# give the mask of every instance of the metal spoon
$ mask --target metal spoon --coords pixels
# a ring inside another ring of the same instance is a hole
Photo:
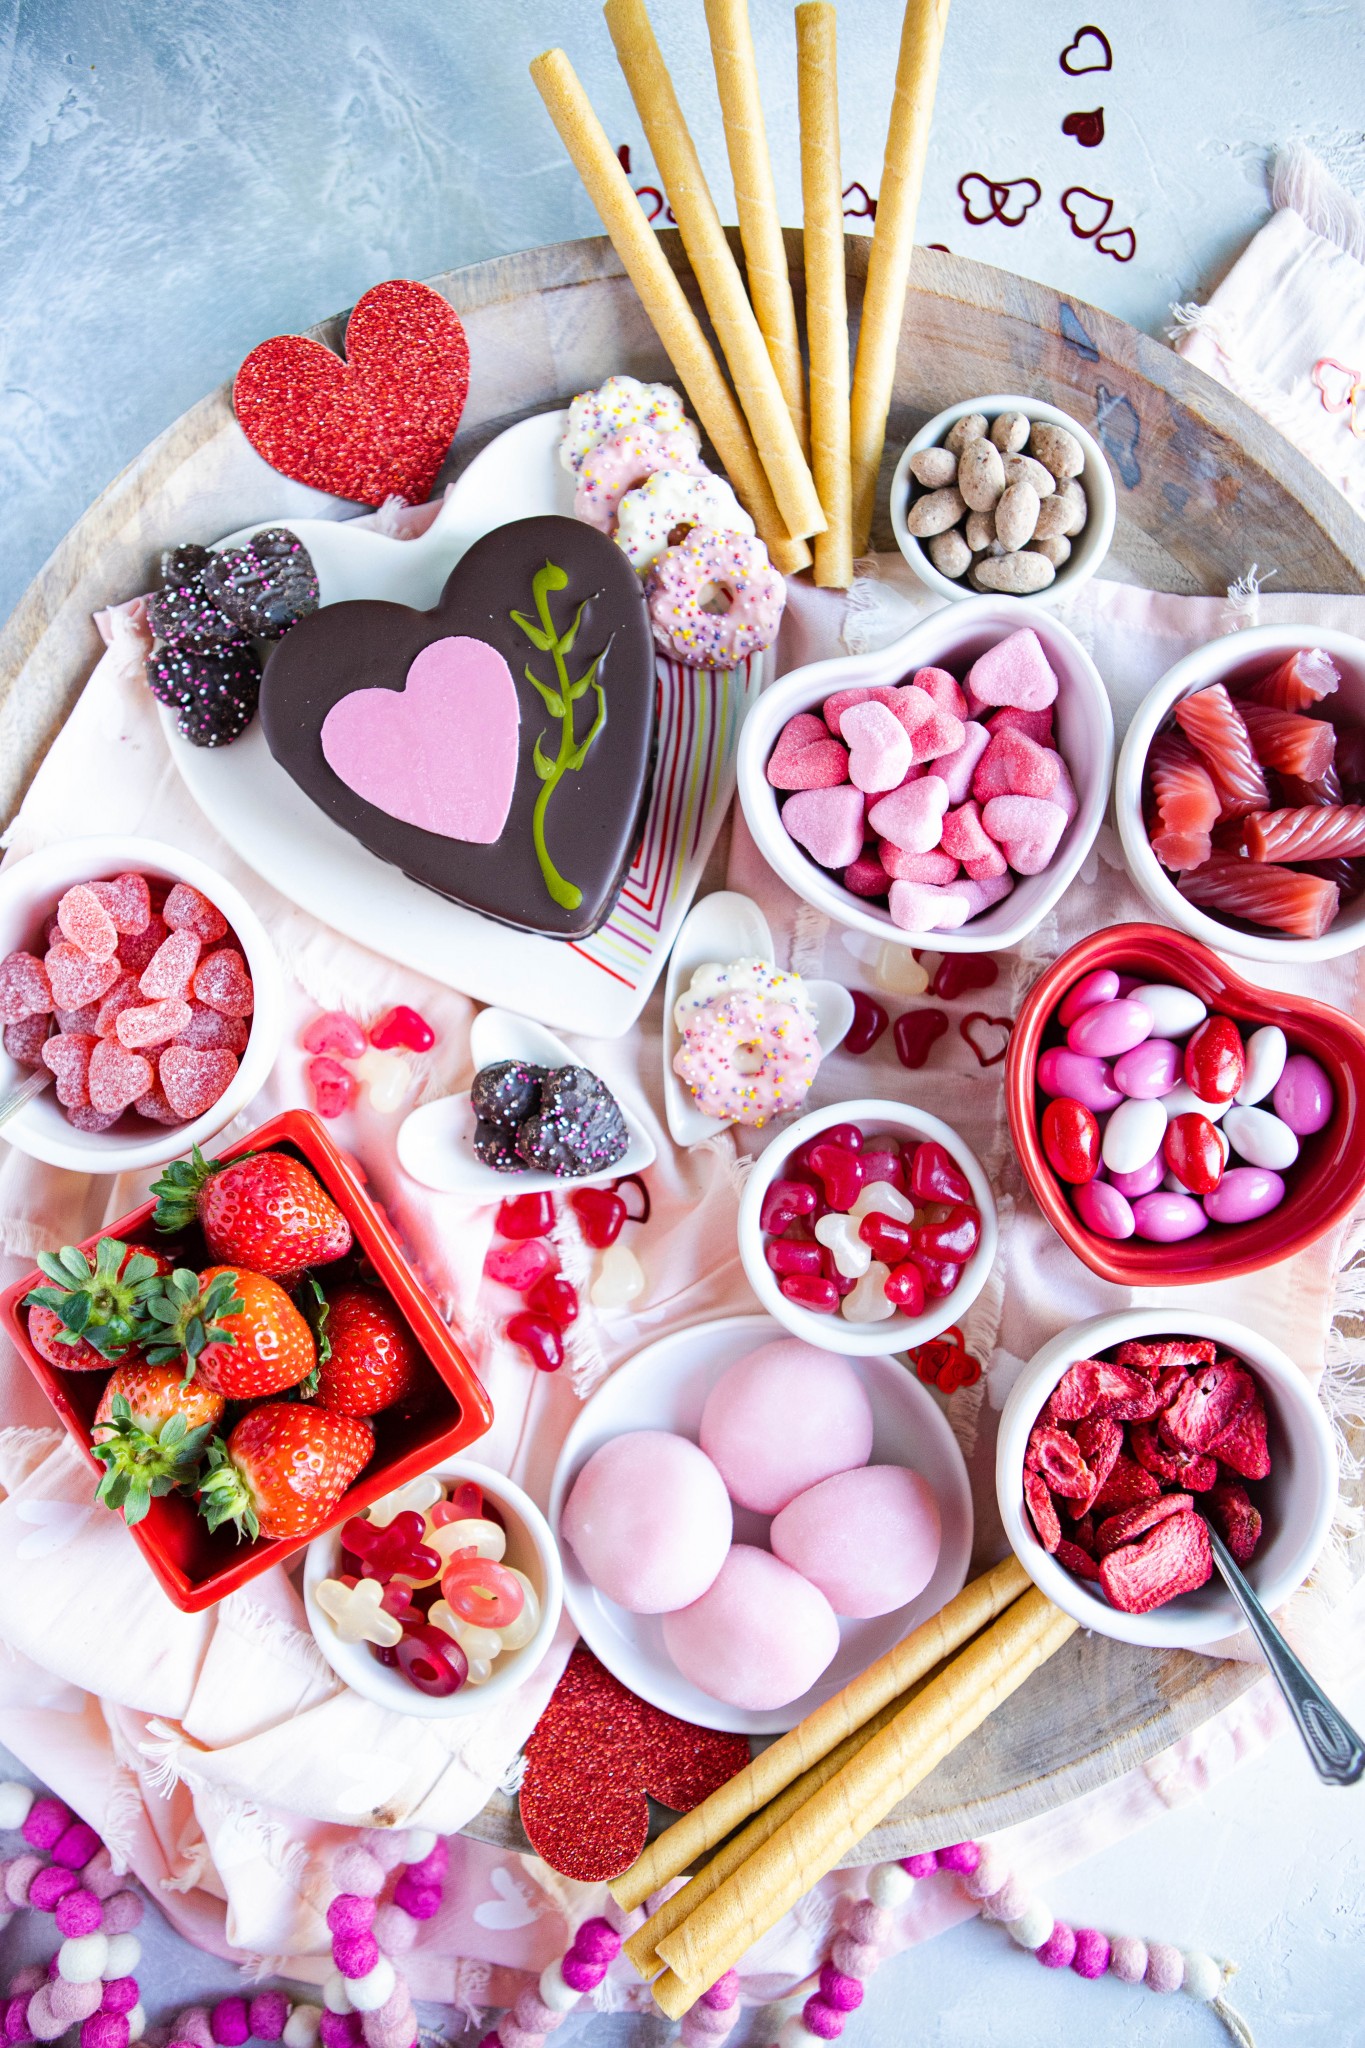
[[[1365,1773],[1365,1744],[1296,1657],[1237,1564],[1219,1533],[1205,1518],[1215,1563],[1257,1640],[1287,1704],[1319,1778],[1333,1787],[1354,1785]]]
[[[0,1125],[2,1125],[39,1094],[52,1082],[53,1074],[45,1068],[34,1070],[0,1097]]]

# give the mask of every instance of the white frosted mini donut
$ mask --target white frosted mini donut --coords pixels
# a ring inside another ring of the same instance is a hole
[[[573,515],[609,535],[614,530],[622,497],[660,471],[706,476],[710,474],[701,458],[695,438],[680,428],[661,430],[645,427],[631,427],[603,437],[588,451],[579,470]]]
[[[661,431],[679,430],[687,433],[695,445],[699,444],[699,429],[686,417],[681,397],[672,387],[659,383],[646,383],[626,375],[612,375],[598,389],[579,394],[571,401],[568,423],[560,443],[560,459],[563,467],[576,474],[589,450],[601,439],[624,428],[639,426]]]
[[[674,1023],[679,1032],[685,1032],[690,1017],[718,996],[749,992],[792,1005],[812,1024],[816,1023],[816,1012],[800,975],[777,967],[772,961],[753,954],[727,963],[712,961],[701,964],[694,970],[688,987],[677,997],[674,1007]]]
[[[654,637],[663,648],[689,667],[728,668],[770,645],[776,638],[785,604],[785,581],[771,565],[764,544],[749,533],[722,531],[697,524],[677,544],[667,548],[650,569],[646,590]],[[723,598],[729,602],[719,610],[707,608]]]
[[[648,570],[669,545],[669,537],[678,527],[704,527],[752,537],[755,527],[726,480],[708,473],[701,476],[660,470],[620,498],[615,539],[640,574]]]

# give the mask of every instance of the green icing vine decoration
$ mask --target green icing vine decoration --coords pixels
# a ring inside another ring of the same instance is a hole
[[[541,786],[533,814],[533,842],[546,887],[553,900],[567,911],[577,908],[582,900],[582,890],[559,874],[546,846],[545,820],[551,798],[565,775],[581,770],[606,721],[606,699],[597,672],[603,655],[598,655],[580,677],[571,681],[566,666],[588,598],[582,601],[565,631],[557,634],[549,605],[549,594],[565,589],[570,579],[563,569],[548,560],[533,578],[533,598],[540,625],[514,609],[509,615],[536,649],[551,656],[557,680],[553,686],[542,681],[527,664],[523,675],[539,694],[551,716],[560,720],[558,748],[553,760],[543,750],[544,731],[536,738],[533,761]],[[587,734],[579,741],[575,731],[576,706],[591,688],[596,700],[596,713]]]

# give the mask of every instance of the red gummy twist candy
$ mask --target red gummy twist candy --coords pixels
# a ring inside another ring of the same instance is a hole
[[[929,1009],[904,1011],[896,1020],[893,1034],[898,1060],[906,1069],[915,1070],[924,1067],[934,1044],[948,1030],[948,1020],[942,1011]]]
[[[522,1612],[525,1602],[524,1589],[509,1569],[498,1563],[476,1557],[467,1559],[458,1555],[442,1574],[441,1590],[452,1611],[460,1618],[474,1625],[494,1629],[510,1627]]]
[[[1071,1184],[1082,1185],[1094,1179],[1101,1164],[1101,1139],[1097,1119],[1088,1107],[1070,1098],[1058,1097],[1047,1104],[1041,1122],[1041,1133],[1046,1157],[1060,1177]]]
[[[337,1118],[351,1107],[358,1094],[358,1083],[354,1075],[329,1055],[310,1059],[305,1070],[313,1098],[315,1113],[324,1118]]]
[[[143,972],[140,981],[141,992],[149,1000],[188,996],[202,949],[202,941],[190,931],[169,933]],[[203,1000],[202,991],[196,990]]]
[[[78,884],[67,890],[58,903],[57,920],[64,939],[76,947],[90,959],[102,962],[112,959],[117,949],[119,934],[106,908],[88,886]]]
[[[640,1210],[637,1215],[627,1206],[626,1220],[642,1224],[649,1223],[652,1211],[652,1203],[648,1188],[639,1174],[630,1174],[621,1177],[612,1184],[613,1190],[624,1198],[626,1189],[635,1189],[640,1197]]]
[[[578,1219],[585,1241],[594,1248],[604,1249],[615,1243],[628,1217],[626,1202],[614,1189],[586,1188],[574,1191],[570,1196],[570,1203]]]
[[[484,1518],[486,1511],[481,1487],[476,1482],[466,1480],[456,1484],[447,1500],[436,1503],[428,1512],[431,1520],[438,1526],[457,1520]]]
[[[816,1189],[811,1183],[778,1178],[772,1182],[765,1193],[760,1211],[760,1227],[766,1233],[780,1234],[800,1217],[813,1216],[818,1200]]]
[[[331,1009],[312,1019],[302,1034],[301,1043],[305,1050],[315,1055],[335,1057],[341,1059],[358,1059],[363,1055],[366,1046],[365,1035],[359,1023],[346,1012]],[[209,1015],[218,1016],[218,1012],[210,1010]]]
[[[254,1010],[254,990],[243,955],[233,947],[223,947],[204,957],[193,974],[193,992],[199,1000],[224,1014],[236,1016],[249,1016]]]
[[[916,1146],[911,1165],[909,1192],[917,1200],[950,1203],[972,1203],[971,1185],[965,1174],[945,1147],[936,1140],[925,1140]]]
[[[825,1257],[821,1247],[814,1243],[775,1238],[765,1245],[765,1260],[771,1270],[780,1276],[797,1275],[817,1276],[825,1271]]]
[[[930,992],[941,1000],[950,1001],[965,993],[993,986],[999,976],[999,964],[990,955],[950,954],[943,957],[933,979]]]
[[[862,990],[849,990],[853,1006],[853,1020],[843,1042],[843,1050],[855,1056],[862,1056],[870,1051],[885,1029],[889,1020],[888,1013],[882,1004]]]
[[[563,1330],[577,1319],[580,1309],[579,1297],[574,1285],[558,1273],[546,1273],[529,1291],[527,1298],[528,1306],[533,1313],[547,1317]]]
[[[563,1365],[564,1351],[560,1328],[547,1317],[523,1310],[511,1317],[504,1327],[504,1333],[510,1342],[522,1349],[537,1369],[548,1373],[556,1371]]]
[[[830,1314],[836,1311],[840,1297],[838,1286],[828,1278],[804,1274],[790,1274],[779,1281],[780,1290],[784,1296],[798,1305],[819,1314]]]
[[[495,1219],[495,1228],[502,1237],[514,1240],[526,1240],[545,1237],[553,1229],[556,1218],[555,1198],[549,1191],[543,1191],[510,1198],[501,1203]]]
[[[228,931],[228,921],[212,902],[190,884],[182,881],[172,887],[160,912],[170,930],[187,930],[207,944],[222,938]]]
[[[370,1029],[370,1043],[379,1050],[402,1048],[418,1053],[428,1051],[435,1042],[435,1031],[422,1015],[407,1005],[396,1005],[385,1012]]]
[[[437,1627],[426,1624],[405,1633],[393,1650],[397,1665],[409,1683],[429,1697],[447,1697],[458,1691],[465,1682],[468,1674],[468,1661],[459,1644]]]
[[[861,1156],[841,1142],[834,1142],[831,1134],[810,1148],[809,1164],[819,1177],[823,1187],[826,1200],[832,1208],[845,1212],[851,1210],[863,1186],[864,1170]]]
[[[526,1294],[554,1272],[556,1254],[540,1239],[525,1239],[491,1247],[486,1256],[483,1271],[488,1278],[519,1293]]]

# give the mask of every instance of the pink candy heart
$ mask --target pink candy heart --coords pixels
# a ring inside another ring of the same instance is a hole
[[[811,789],[792,795],[782,807],[782,821],[790,836],[820,865],[829,869],[844,869],[857,860],[862,851],[864,810],[862,792],[846,783],[839,787]]]
[[[866,898],[878,898],[888,894],[892,876],[880,858],[864,852],[844,870],[843,885],[854,895]]]
[[[996,796],[1018,794],[1049,799],[1055,790],[1060,757],[1019,731],[1005,730],[993,734],[973,776],[972,793],[977,802],[983,803]]]
[[[923,690],[913,684],[897,692],[899,703],[893,709],[911,737],[914,761],[922,762],[955,752],[962,744],[965,729],[962,720],[942,708]]]
[[[984,725],[973,721],[963,725],[963,740],[955,752],[937,758],[933,772],[943,779],[949,791],[950,803],[961,805],[970,794],[975,767],[989,745],[990,735]]]
[[[956,881],[958,875],[958,860],[939,850],[914,853],[902,851],[889,840],[878,842],[881,865],[891,879],[927,883],[940,886]]]
[[[849,747],[848,774],[857,789],[870,793],[897,789],[914,759],[912,744],[903,724],[885,704],[864,701],[849,707],[842,715],[841,729]]]
[[[769,760],[766,773],[769,784],[774,788],[794,791],[834,787],[846,781],[848,776],[848,750],[832,736],[823,719],[809,713],[799,713],[786,723]]]
[[[982,705],[1009,705],[1025,710],[1040,710],[1054,702],[1058,692],[1058,682],[1035,632],[1028,626],[1008,636],[977,658],[967,677],[969,702]]]
[[[979,804],[974,799],[961,807],[947,811],[942,824],[941,843],[944,852],[963,862],[977,861],[998,850],[983,828]]]
[[[854,686],[833,693],[823,704],[823,715],[831,734],[842,735],[842,718],[845,711],[854,705],[870,702],[878,702],[895,711],[899,694],[898,688],[893,685],[877,686]]]
[[[1010,866],[1022,876],[1042,873],[1050,861],[1067,823],[1065,809],[1046,800],[1022,795],[1006,795],[993,798],[983,808],[982,821],[988,833],[1002,848]]]
[[[1054,744],[1052,708],[1029,712],[1014,706],[1006,706],[992,714],[985,722],[990,734],[1011,730],[1023,733],[1043,747],[1050,747]]]
[[[973,918],[1010,894],[1014,887],[1013,877],[1003,871],[998,875],[984,879],[966,879],[956,884],[955,893],[962,893],[969,902],[969,916]]]
[[[936,667],[927,667],[917,671],[910,680],[913,686],[925,692],[939,708],[962,720],[968,718],[966,699],[955,678],[947,670]]]
[[[940,887],[909,881],[896,881],[890,890],[889,905],[892,921],[902,929],[915,932],[958,928],[971,916],[971,902],[960,886]]]
[[[927,775],[893,790],[870,809],[867,816],[868,827],[906,853],[925,853],[937,846],[941,837],[943,817],[949,802],[947,785],[937,775]]]

